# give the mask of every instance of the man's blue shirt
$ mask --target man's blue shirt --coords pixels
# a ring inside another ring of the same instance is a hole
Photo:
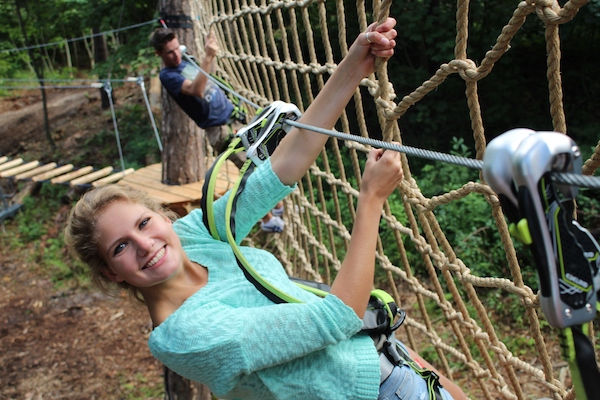
[[[196,75],[199,71],[195,66],[183,60],[177,67],[166,67],[161,70],[159,75],[161,82],[167,91],[188,116],[193,119],[198,126],[202,128],[206,128],[226,124],[233,110],[233,106],[221,89],[209,80],[207,83],[203,97],[199,97],[186,95],[181,92],[181,88],[185,79],[193,80]]]

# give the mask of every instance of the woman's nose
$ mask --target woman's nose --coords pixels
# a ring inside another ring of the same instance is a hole
[[[139,236],[141,237],[136,238],[137,248],[137,253],[142,256],[146,255],[152,248],[154,241],[152,238],[143,236]]]

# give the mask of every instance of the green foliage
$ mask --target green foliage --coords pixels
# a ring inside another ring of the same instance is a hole
[[[68,45],[71,61],[76,68],[88,68],[92,64],[88,50],[92,48],[92,33],[117,30],[124,27],[148,21],[154,19],[155,5],[144,1],[94,0],[54,0],[41,2],[31,1],[1,2],[0,7],[0,76],[13,78],[24,71],[31,71],[31,63],[43,60],[45,74],[66,67],[68,59],[66,41],[73,39]],[[109,49],[109,61],[98,66],[98,73],[102,76],[110,76],[112,72],[122,76],[127,73],[142,74],[149,72],[148,65],[152,61],[148,47],[148,36],[152,28],[150,24],[134,29],[109,33],[103,36],[107,41]],[[20,48],[34,46],[31,50],[5,51],[11,49]]]
[[[29,196],[24,199],[22,208],[20,213],[18,213],[15,219],[19,236],[19,240],[28,243],[41,239],[47,232],[48,226],[47,216],[54,214],[60,205],[60,198],[65,194],[65,188],[61,186],[54,186],[47,184],[41,186],[40,193],[42,199],[36,196]]]
[[[141,400],[153,398],[159,399],[164,397],[164,389],[162,382],[158,381],[150,384],[145,376],[139,373],[132,377],[130,376],[119,375],[120,388],[122,392],[122,399],[127,400]]]
[[[66,253],[61,227],[54,218],[59,212],[68,189],[66,186],[43,184],[38,192],[26,197],[20,210],[12,220],[6,222],[6,231],[0,235],[4,247],[16,250],[30,249],[27,263],[33,268],[39,268],[48,273],[53,283],[58,287],[86,286],[90,283],[85,267],[79,262],[72,260]]]
[[[475,275],[501,277],[507,276],[508,272],[505,268],[506,262],[499,235],[491,215],[490,208],[484,197],[476,194],[470,194],[463,198],[438,207],[434,212],[439,223],[447,238],[459,257]],[[427,164],[418,172],[416,180],[424,195],[428,197],[439,195],[459,188],[467,182],[478,180],[477,171],[448,164]],[[462,139],[452,138],[452,154],[464,157],[470,157],[470,151]]]
[[[96,65],[94,72],[99,76],[104,77],[108,77],[112,75],[121,76],[126,76],[132,74],[139,76],[145,76],[149,75],[160,66],[160,59],[155,55],[154,51],[148,44],[148,38],[153,28],[150,24],[136,30],[128,34],[127,41],[123,43],[112,43],[109,56],[107,60]]]
[[[600,233],[600,200],[598,196],[598,189],[589,189],[581,188],[576,199],[577,201],[577,218],[579,223],[593,233],[598,237]]]

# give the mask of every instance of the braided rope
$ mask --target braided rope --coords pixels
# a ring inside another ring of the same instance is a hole
[[[470,182],[437,196],[425,197],[412,175],[408,157],[413,156],[478,169],[487,143],[478,92],[478,82],[486,77],[509,48],[510,43],[530,15],[539,18],[545,25],[550,113],[555,131],[566,132],[560,69],[559,26],[572,20],[587,0],[570,0],[561,7],[555,0],[521,1],[479,65],[468,57],[469,0],[458,0],[457,5],[454,59],[440,65],[434,75],[395,102],[397,96],[388,75],[386,62],[377,61],[375,73],[364,80],[339,122],[342,132],[358,131],[358,135],[324,132],[332,137],[316,163],[298,185],[298,189],[285,200],[286,230],[268,240],[289,274],[330,284],[347,250],[361,178],[362,156],[370,146],[385,148],[402,152],[405,179],[399,186],[396,199],[385,204],[382,216],[382,232],[377,244],[378,278],[386,281],[398,304],[408,309],[408,317],[399,334],[417,351],[429,350],[434,364],[462,386],[472,398],[526,399],[533,387],[538,397],[574,398],[574,390],[567,385],[564,375],[557,372],[555,342],[538,318],[539,300],[534,290],[525,284],[515,249],[497,195],[484,183]],[[381,22],[390,14],[391,0],[374,0],[370,11],[364,0],[357,0],[348,11],[343,1],[245,0],[212,0],[195,6],[200,31],[214,30],[220,43],[219,70],[242,95],[261,105],[279,99],[296,104],[302,111],[311,101],[348,50],[347,23],[366,31],[370,19]],[[404,146],[398,122],[410,109],[454,74],[463,80],[475,146],[475,160]],[[443,212],[445,205],[461,201],[470,196],[483,196],[490,208],[490,220],[494,221],[505,254],[506,276],[477,276],[462,260],[436,219],[436,213]],[[532,350],[509,348],[511,329],[493,318],[494,310],[488,308],[480,294],[490,290],[523,308],[524,326],[517,327],[533,340]],[[558,173],[552,178],[558,182],[593,187],[600,187],[595,177]],[[590,176],[600,165],[600,141],[582,170]],[[380,124],[382,141],[371,139],[365,122],[369,119]],[[304,127],[300,123],[288,121],[290,125]]]

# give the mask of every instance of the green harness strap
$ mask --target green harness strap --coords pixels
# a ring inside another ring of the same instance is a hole
[[[409,355],[405,354],[398,356],[398,351],[390,353],[392,347],[389,339],[393,333],[402,323],[405,317],[404,311],[398,308],[392,296],[380,289],[371,291],[368,307],[363,320],[363,332],[374,337],[385,335],[386,343],[381,350],[385,353],[386,357],[397,365],[401,362],[408,366],[426,381],[430,400],[442,400],[438,376],[435,372],[422,368],[411,359]],[[302,303],[302,301],[282,291],[263,278],[250,264],[242,252],[235,239],[235,217],[239,195],[243,190],[248,179],[255,167],[253,160],[249,158],[240,169],[240,176],[234,184],[226,204],[225,215],[226,238],[235,256],[237,264],[248,281],[252,283],[256,289],[275,304],[290,303]],[[219,156],[207,172],[203,188],[203,196],[201,200],[201,206],[203,210],[203,222],[214,239],[222,240],[217,231],[213,206],[215,188],[218,174],[220,169],[230,155],[244,150],[244,146],[239,146],[241,141],[240,137],[236,137],[229,145],[226,151]],[[321,297],[326,297],[330,288],[326,285],[294,278],[290,278],[297,286]]]

